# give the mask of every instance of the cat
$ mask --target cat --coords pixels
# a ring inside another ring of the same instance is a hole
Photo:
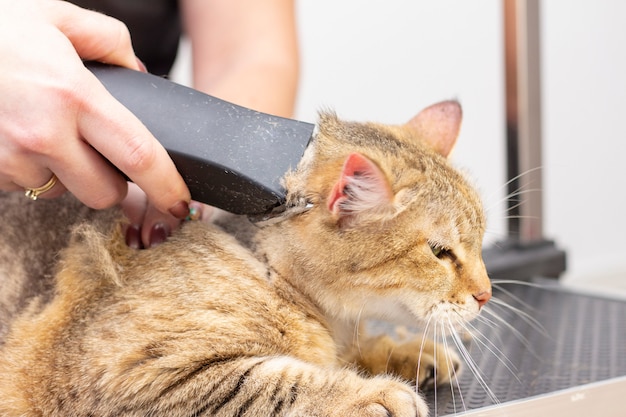
[[[455,144],[461,121],[461,105],[451,100],[427,107],[403,126],[341,121],[333,112],[320,112],[317,132],[297,168],[284,176],[288,207],[281,219],[253,224],[241,216],[227,215],[213,224],[189,220],[164,243],[148,250],[131,250],[123,240],[125,221],[119,209],[90,211],[71,196],[32,202],[17,193],[0,193],[0,286],[0,416],[364,416],[425,417],[429,409],[414,385],[445,384],[460,368],[457,354],[419,336],[401,343],[386,335],[367,337],[362,323],[370,317],[407,325],[426,320],[473,319],[491,296],[491,286],[480,254],[486,218],[477,192],[446,158]]]

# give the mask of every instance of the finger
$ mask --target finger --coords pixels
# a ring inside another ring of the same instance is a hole
[[[126,193],[126,182],[116,169],[87,143],[81,139],[78,130],[76,119],[84,101],[89,99],[89,83],[104,89],[74,55],[75,65],[68,65],[65,72],[52,66],[45,74],[49,74],[58,71],[59,77],[52,77],[55,88],[48,88],[47,84],[42,85],[25,83],[20,87],[28,90],[27,99],[17,100],[12,113],[14,120],[18,120],[18,128],[8,134],[19,138],[15,141],[7,140],[0,152],[0,165],[5,175],[12,175],[12,181],[23,187],[37,187],[51,176],[51,171],[55,173],[61,182],[81,201],[92,208],[104,208],[120,202]],[[39,103],[35,102],[38,91],[44,99]],[[35,80],[40,81],[42,77],[35,74],[30,74]],[[20,116],[34,114],[29,118]],[[57,117],[47,117],[54,113]]]
[[[140,228],[145,217],[148,203],[145,193],[134,183],[128,183],[128,190],[126,198],[122,201],[121,205],[124,213],[131,224]]]
[[[85,60],[94,60],[122,66],[136,70],[140,70],[132,45],[129,30],[121,21],[103,14],[78,7],[68,2],[47,2],[48,10],[55,24],[71,42],[79,56]]]
[[[10,181],[2,180],[0,180],[0,190],[10,192],[19,191],[24,189],[20,186]]]
[[[52,173],[50,177],[45,183],[41,182],[39,183],[43,185],[36,187],[24,187],[25,195],[30,198],[34,200],[39,199],[51,199],[56,198],[60,196],[65,193],[66,189],[60,180]],[[35,194],[33,196],[29,194]]]
[[[44,193],[39,195],[38,198],[45,199],[53,199],[59,197],[64,194],[67,190],[67,189],[62,182],[58,181],[54,186],[53,188],[48,191]]]
[[[39,162],[37,157],[28,157],[23,153],[5,152],[8,150],[3,147],[4,152],[0,151],[0,165],[3,169],[3,175],[0,176],[0,189],[7,191],[24,191],[27,189],[37,189],[47,184],[53,176],[52,172]],[[67,190],[57,178],[53,187],[40,195],[41,198],[53,198],[61,195]]]
[[[50,156],[45,163],[57,176],[62,183],[81,201],[86,205],[95,209],[101,209],[110,207],[121,202],[127,193],[127,182],[112,165],[88,144],[81,140],[75,139],[65,141],[63,148]]]
[[[190,202],[190,216],[189,216],[191,220],[199,220],[208,223],[212,221],[215,213],[215,208],[211,206],[195,201]]]
[[[38,198],[46,199],[50,199],[58,197],[66,192],[67,190],[61,182],[57,181],[53,187],[47,191],[43,193],[38,194]],[[40,188],[38,187],[25,187],[13,182],[0,181],[0,190],[12,192],[17,192],[15,191],[24,192],[29,188]]]
[[[148,248],[153,247],[164,242],[171,233],[174,230],[179,227],[181,221],[175,217],[161,212],[152,205],[148,204],[144,220],[141,229],[141,236],[144,247]]]
[[[90,89],[90,96],[85,99],[78,117],[78,127],[82,137],[101,154],[122,171],[146,193],[150,201],[163,213],[169,212],[180,218],[184,218],[188,213],[188,203],[191,197],[188,189],[166,151],[142,123],[127,109],[112,97],[92,74],[88,72],[93,84]]]
[[[128,194],[121,204],[121,205],[126,216],[129,220],[129,224],[125,228],[124,232],[126,244],[133,249],[142,249],[145,247],[141,240],[141,225],[145,216],[147,205],[147,199],[145,194],[135,183],[128,183]]]

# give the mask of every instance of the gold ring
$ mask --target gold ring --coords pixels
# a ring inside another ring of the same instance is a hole
[[[38,196],[48,191],[54,187],[57,182],[57,177],[53,174],[52,176],[43,186],[35,188],[25,188],[25,196],[30,199],[34,201],[38,199]]]

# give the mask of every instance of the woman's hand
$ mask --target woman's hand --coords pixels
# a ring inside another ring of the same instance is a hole
[[[19,190],[41,187],[54,175],[59,179],[52,189],[42,194],[39,198],[50,198],[60,195],[67,189],[86,205],[95,208],[109,207],[122,201],[127,193],[127,183],[119,171],[124,173],[143,190],[156,209],[178,219],[187,217],[190,193],[165,150],[136,117],[109,94],[99,81],[83,65],[82,60],[95,60],[139,70],[141,66],[134,54],[128,30],[120,21],[100,14],[82,9],[64,1],[48,0],[0,0],[0,54],[2,60],[0,70],[0,190]]]
[[[169,214],[158,211],[153,205],[149,203],[144,192],[139,187],[134,184],[130,183],[127,196],[122,203],[124,212],[129,220],[129,224],[126,230],[126,243],[131,247],[137,249],[149,248],[157,245],[165,241],[172,231],[179,227],[182,220]],[[210,206],[194,201],[189,204],[190,208],[190,219],[209,222],[214,214],[214,208]]]

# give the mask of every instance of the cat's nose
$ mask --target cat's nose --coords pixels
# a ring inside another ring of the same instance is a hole
[[[479,308],[481,308],[488,302],[491,297],[491,291],[484,291],[477,294],[474,294],[473,297],[478,303],[479,304]]]

